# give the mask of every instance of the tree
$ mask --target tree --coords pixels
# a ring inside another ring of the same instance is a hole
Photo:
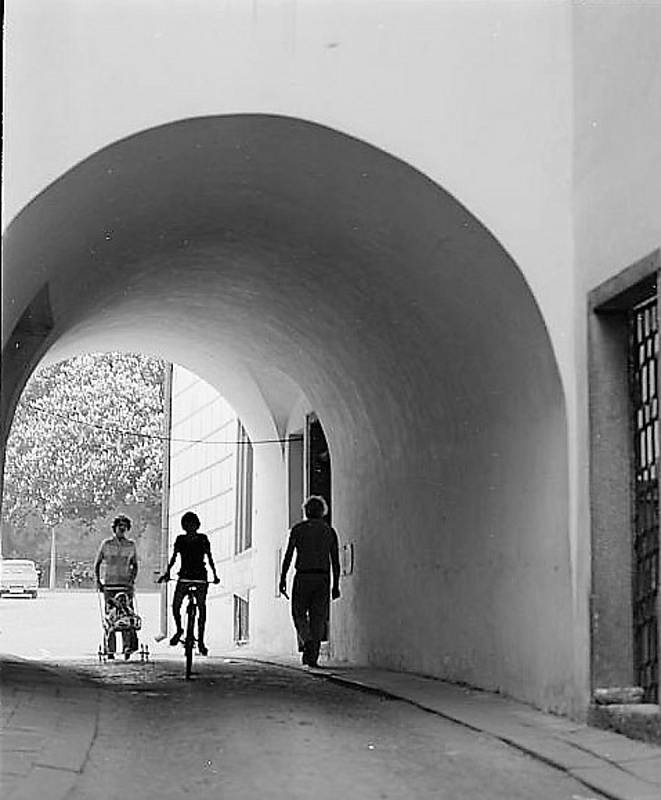
[[[120,505],[140,503],[151,509],[150,518],[160,509],[162,476],[163,362],[143,355],[110,353],[76,357],[38,370],[28,383],[18,405],[7,445],[3,506],[3,518],[17,528],[23,528],[32,514],[37,513],[45,524],[53,526],[67,519],[91,523]]]

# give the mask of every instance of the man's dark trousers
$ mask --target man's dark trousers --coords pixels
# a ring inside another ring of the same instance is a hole
[[[292,616],[299,640],[303,642],[304,654],[307,658],[308,663],[316,664],[319,655],[320,643],[325,637],[329,615],[330,595],[330,577],[328,572],[307,572],[297,571],[294,578],[292,593]]]

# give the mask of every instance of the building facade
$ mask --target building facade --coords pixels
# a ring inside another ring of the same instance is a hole
[[[181,367],[175,366],[172,372],[170,469],[168,514],[170,553],[175,537],[183,532],[179,521],[186,511],[193,510],[201,520],[201,529],[209,538],[215,565],[223,578],[222,585],[209,587],[210,623],[208,627],[208,640],[213,646],[227,648],[232,644],[243,644],[249,642],[250,596],[255,588],[251,559],[252,537],[252,446],[233,410],[213,387]]]
[[[87,351],[140,349],[176,363],[220,391],[253,443],[252,543],[244,582],[236,565],[237,594],[249,588],[250,640],[267,649],[290,650],[293,638],[286,604],[274,595],[277,561],[296,502],[315,481],[325,481],[349,571],[331,621],[331,646],[336,658],[419,672],[504,692],[548,709],[583,716],[596,687],[644,682],[648,699],[658,692],[657,316],[654,311],[661,239],[661,24],[659,3],[355,3],[201,3],[193,19],[184,3],[157,17],[150,3],[117,8],[111,29],[89,3],[71,12],[25,0],[9,5],[6,19],[7,83],[3,326],[3,431],[30,372],[42,360]],[[187,481],[211,498],[203,467],[191,467]],[[210,516],[219,547],[233,547],[220,516]]]

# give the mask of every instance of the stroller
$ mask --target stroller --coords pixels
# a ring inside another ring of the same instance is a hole
[[[128,660],[133,652],[140,650],[141,660],[144,661],[146,656],[146,648],[138,646],[138,632],[142,626],[141,616],[137,612],[137,607],[133,591],[129,587],[105,585],[103,593],[104,597],[103,607],[99,593],[99,602],[103,631],[103,641],[98,650],[99,661],[113,660],[115,656],[116,644],[116,634],[121,632],[123,644],[124,659]]]

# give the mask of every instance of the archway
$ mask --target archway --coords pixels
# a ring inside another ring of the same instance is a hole
[[[337,655],[496,688],[560,711],[569,707],[573,697],[572,611],[568,537],[566,429],[562,386],[543,319],[520,271],[490,233],[457,201],[408,165],[345,135],[295,119],[257,115],[194,118],[143,132],[94,154],[44,191],[10,224],[5,245],[8,349],[34,298],[47,293],[52,326],[35,337],[34,357],[8,362],[7,385],[17,392],[42,351],[60,359],[84,349],[140,349],[182,364],[222,389],[255,440],[295,430],[295,411],[305,404],[322,419],[332,458],[334,524],[355,550],[355,572],[345,583],[343,602],[335,614]],[[278,480],[261,500],[278,525],[285,526],[283,452],[271,451],[255,469]]]

